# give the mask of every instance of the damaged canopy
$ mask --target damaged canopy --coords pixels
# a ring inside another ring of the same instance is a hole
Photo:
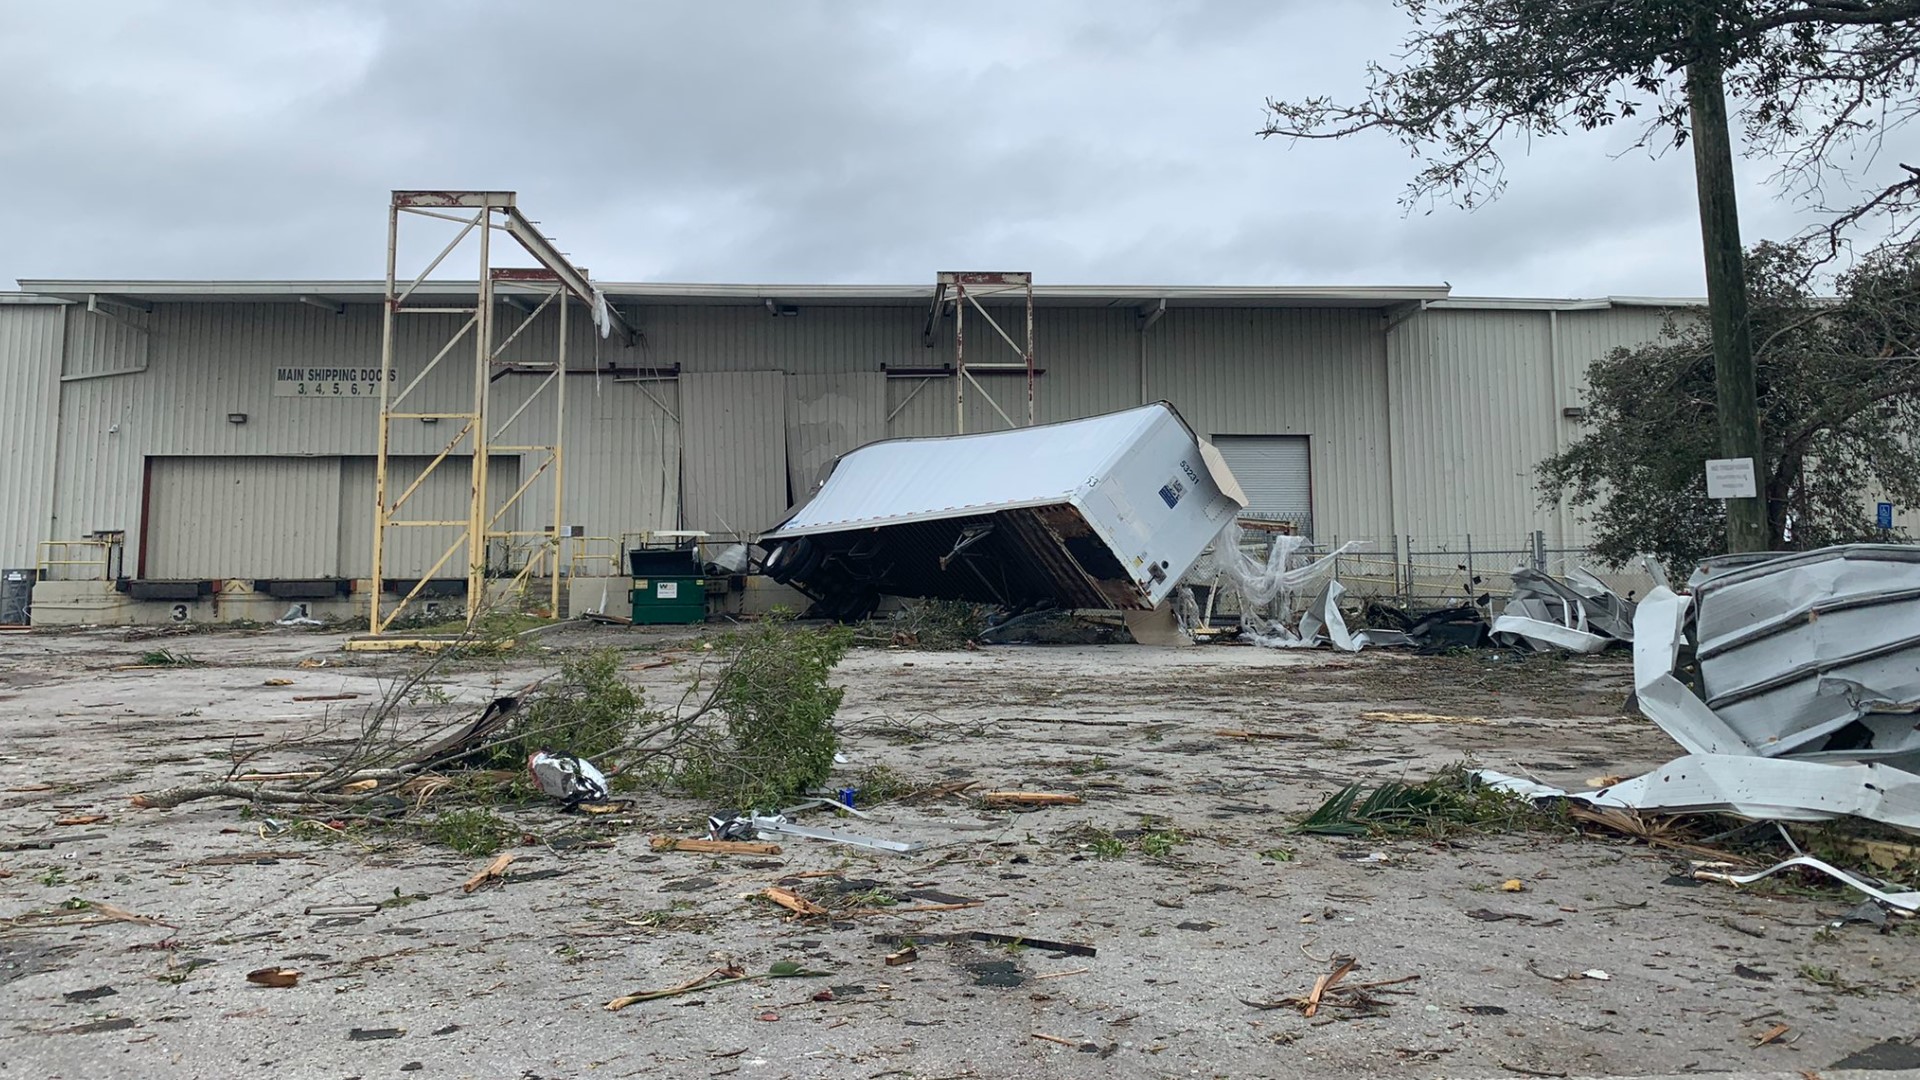
[[[814,496],[763,537],[766,573],[818,599],[824,612],[846,618],[866,614],[880,595],[968,600],[1017,608],[1047,604],[1065,607],[1149,609],[1163,602],[1195,559],[1247,501],[1216,450],[1195,435],[1169,403],[1161,403],[1085,419],[984,434],[880,441],[840,457]]]
[[[1763,558],[1747,556],[1708,566],[1695,576],[1691,597],[1657,586],[1638,604],[1633,623],[1635,693],[1639,708],[1688,752],[1652,773],[1591,793],[1564,796],[1603,806],[1670,813],[1712,810],[1765,820],[1816,820],[1853,815],[1920,833],[1920,555],[1920,549],[1885,545],[1847,545]],[[1697,630],[1692,665],[1682,664],[1690,612]],[[1484,773],[1483,778],[1515,790],[1512,779]],[[1541,788],[1530,795],[1564,795]]]

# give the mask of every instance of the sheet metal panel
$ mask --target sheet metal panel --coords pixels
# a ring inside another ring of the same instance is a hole
[[[789,504],[786,453],[786,374],[780,370],[683,374],[680,379],[684,527],[723,536],[747,536],[757,534],[778,520]]]
[[[39,542],[48,536],[54,486],[54,461],[57,438],[59,377],[64,334],[63,307],[46,305],[0,304],[0,414],[8,431],[8,451],[0,457],[0,566],[11,568],[34,566]]]
[[[836,457],[886,436],[887,380],[882,372],[835,374],[797,373],[788,376],[787,456],[790,473],[790,489],[797,499],[804,499],[823,477],[826,466]]]
[[[140,576],[157,579],[306,578],[333,576],[338,563],[337,531],[332,526],[340,504],[340,462],[334,457],[160,457],[150,460],[147,536]]]

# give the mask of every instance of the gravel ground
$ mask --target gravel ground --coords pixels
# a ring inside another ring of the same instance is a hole
[[[869,822],[806,822],[925,843],[906,857],[799,839],[772,858],[652,852],[649,835],[696,835],[709,807],[646,792],[627,811],[587,821],[543,805],[502,810],[527,835],[504,885],[463,894],[459,884],[487,862],[410,840],[279,834],[231,800],[140,811],[129,795],[222,774],[240,749],[253,769],[297,768],[314,760],[297,742],[342,738],[417,657],[342,653],[339,635],[272,630],[132,641],[122,630],[10,636],[0,680],[0,1004],[0,1074],[23,1077],[354,1076],[540,1077],[1569,1076],[1828,1070],[1871,1048],[1881,1066],[1915,1066],[1916,1016],[1920,931],[1828,926],[1853,904],[1816,891],[1736,891],[1675,876],[1676,856],[1618,838],[1535,832],[1385,840],[1295,836],[1288,826],[1346,782],[1422,778],[1463,759],[1564,784],[1651,768],[1678,752],[1652,724],[1622,712],[1630,672],[1625,657],[1520,660],[1500,650],[1443,657],[1126,646],[996,647],[961,653],[859,648],[840,667],[845,784],[879,765],[916,786],[950,783],[1079,794],[1082,804],[1024,811],[981,809],[963,795],[874,807]],[[413,713],[453,712],[550,670],[562,650],[608,646],[632,651],[626,672],[656,704],[678,700],[701,653],[683,630],[562,630],[504,660],[453,664]],[[731,964],[755,974],[785,960],[828,975],[750,981],[607,1012],[610,997],[677,984]],[[1347,983],[1383,983],[1367,1009],[1259,1007],[1305,993],[1340,955],[1357,959]],[[835,909],[831,918],[799,919],[753,895],[780,882]],[[275,964],[305,973],[292,989],[250,986],[245,973]],[[124,669],[155,647],[192,655],[198,666]],[[1070,951],[969,939],[972,931],[1089,947]],[[920,942],[912,963],[886,964],[900,937]],[[380,905],[361,915],[308,912],[351,903]],[[1362,714],[1435,713],[1440,723]]]

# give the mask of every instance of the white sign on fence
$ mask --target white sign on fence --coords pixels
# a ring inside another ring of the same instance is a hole
[[[348,399],[359,398],[378,399],[379,393],[380,367],[276,367],[273,393],[275,397],[336,398]]]
[[[1707,493],[1710,498],[1724,499],[1757,497],[1758,493],[1753,458],[1736,458],[1732,459],[1710,459],[1706,461],[1706,477]]]

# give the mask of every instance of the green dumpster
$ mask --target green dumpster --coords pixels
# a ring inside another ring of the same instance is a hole
[[[686,624],[699,623],[705,621],[707,592],[705,579],[696,577],[655,577],[651,578],[634,578],[630,594],[632,621],[635,625],[650,624]]]

